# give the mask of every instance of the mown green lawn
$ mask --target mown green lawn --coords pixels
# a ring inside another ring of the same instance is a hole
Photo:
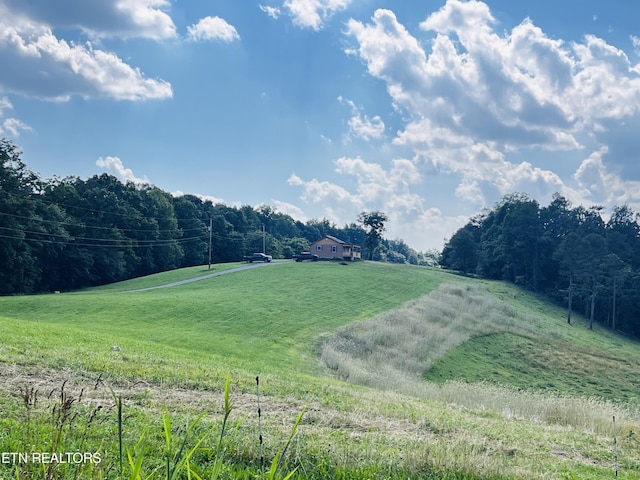
[[[151,367],[143,359],[155,357],[196,363],[222,362],[256,372],[316,372],[318,367],[313,348],[319,336],[340,326],[394,308],[411,299],[428,293],[449,276],[425,268],[391,267],[365,262],[344,265],[332,262],[304,263],[287,262],[228,274],[174,287],[127,293],[129,291],[209,273],[199,267],[171,274],[164,274],[82,292],[0,298],[4,355],[8,350],[29,362],[42,359],[57,367],[62,364],[96,370],[124,356],[135,360],[128,373]],[[110,348],[114,345],[121,347],[121,355],[114,355]]]
[[[628,357],[613,354],[605,347],[586,349],[566,341],[547,339],[542,342],[531,336],[508,333],[495,333],[475,337],[449,353],[425,374],[426,380],[440,383],[452,379],[464,380],[472,383],[487,381],[533,391],[546,391],[554,393],[594,397],[638,404],[640,400],[640,376],[637,371],[640,352]]]
[[[490,294],[505,304],[521,317],[514,330],[499,332],[488,332],[475,337],[449,352],[445,357],[436,362],[424,376],[429,381],[440,383],[455,379],[473,383],[486,381],[531,391],[544,391],[557,394],[591,397],[640,405],[640,376],[637,369],[640,364],[640,342],[622,336],[596,324],[593,330],[589,330],[587,320],[576,313],[571,326],[566,323],[566,310],[530,293],[501,282],[478,282]]]

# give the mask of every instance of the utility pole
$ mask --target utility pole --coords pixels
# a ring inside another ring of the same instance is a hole
[[[212,269],[211,268],[212,252],[212,220],[213,219],[209,218],[209,224],[208,228],[209,234],[209,239],[208,260],[208,270]]]

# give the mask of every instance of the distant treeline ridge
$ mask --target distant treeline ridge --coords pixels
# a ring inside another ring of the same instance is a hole
[[[578,310],[589,318],[591,329],[595,321],[610,328],[640,337],[640,236],[639,215],[626,205],[615,207],[608,221],[603,220],[602,207],[573,207],[567,199],[556,193],[548,206],[542,207],[534,200],[523,194],[512,194],[505,197],[492,208],[473,218],[452,236],[443,249],[440,260],[443,267],[489,279],[506,280],[542,294],[567,307],[567,320],[570,324],[573,310]]]
[[[368,258],[363,225],[354,222],[339,228],[326,219],[301,222],[266,205],[233,207],[205,201],[194,195],[174,196],[154,186],[122,182],[108,174],[97,175],[84,180],[77,177],[42,179],[27,168],[17,147],[9,141],[0,138],[0,294],[8,294],[71,290],[113,282],[182,267],[207,264],[210,256],[213,263],[240,261],[245,254],[265,250],[275,258],[290,258],[295,254],[309,249],[310,243],[327,235],[333,235],[347,242],[362,245],[364,258]],[[401,240],[384,240],[374,253],[374,259],[400,263],[433,264],[435,253],[425,254],[414,250]]]

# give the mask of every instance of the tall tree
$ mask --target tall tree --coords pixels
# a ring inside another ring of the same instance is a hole
[[[539,240],[539,247],[540,271],[543,278],[543,289],[548,292],[554,300],[559,300],[556,296],[557,287],[562,275],[560,271],[561,266],[559,260],[563,257],[557,258],[556,252],[568,234],[576,229],[577,224],[569,200],[557,193],[555,193],[552,200],[548,206],[541,208],[539,213],[541,230],[541,234]]]
[[[40,188],[39,179],[26,165],[21,159],[21,153],[14,144],[4,139],[0,139],[0,293],[6,294],[33,291],[36,287],[41,273],[37,258],[38,252],[42,245],[42,237],[36,234],[41,230],[41,224],[35,222],[38,205],[38,199],[35,194]]]
[[[369,260],[373,260],[374,252],[378,249],[382,239],[382,235],[386,228],[385,224],[388,220],[387,215],[379,211],[368,212],[364,211],[358,215],[358,222],[361,223],[366,231],[366,244],[368,251]]]
[[[441,265],[446,268],[459,271],[465,274],[475,273],[478,263],[478,256],[480,229],[472,223],[469,223],[454,234],[444,247],[441,256]]]
[[[606,259],[607,253],[605,240],[603,236],[595,233],[590,233],[580,241],[578,248],[579,254],[579,277],[588,302],[589,329],[593,330],[593,325],[595,317],[595,310],[597,298],[604,288],[604,281],[607,273],[606,264]]]
[[[538,242],[541,232],[538,211],[538,203],[524,194],[513,194],[504,196],[496,205],[492,211],[484,217],[480,246],[478,265],[479,273],[490,278],[507,280],[538,290],[540,281],[540,275]]]
[[[582,267],[580,254],[579,256],[581,238],[574,232],[570,232],[563,237],[558,247],[554,253],[554,260],[559,264],[560,274],[562,278],[566,278],[568,285],[566,289],[567,295],[567,323],[571,324],[573,305],[573,300],[575,293],[576,283],[576,279],[580,274],[580,270]]]
[[[180,266],[184,267],[200,265],[207,263],[208,259],[209,236],[208,231],[208,226],[209,219],[204,209],[204,205],[201,199],[193,195],[183,195],[181,196],[172,198],[173,206],[180,233],[180,241],[184,254]]]

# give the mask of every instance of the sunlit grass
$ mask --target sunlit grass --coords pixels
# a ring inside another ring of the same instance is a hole
[[[318,336],[339,326],[383,312],[430,291],[447,277],[426,269],[410,268],[381,268],[375,264],[363,263],[344,265],[328,263],[299,264],[293,262],[282,265],[271,266],[215,277],[181,286],[123,294],[121,285],[108,291],[98,290],[75,294],[41,295],[0,298],[0,312],[6,319],[3,328],[3,345],[28,358],[52,357],[55,366],[60,361],[76,366],[93,369],[101,363],[113,364],[111,347],[118,344],[123,356],[130,359],[132,369],[153,369],[157,367],[143,358],[166,357],[189,363],[197,356],[215,362],[219,359],[257,371],[317,372],[318,366],[313,347]],[[160,280],[149,278],[126,282],[125,291],[156,285],[161,281],[174,281],[183,275],[163,275]],[[69,341],[81,337],[83,342]],[[191,274],[200,272],[189,268]]]
[[[3,432],[12,431],[22,417],[18,385],[36,385],[42,392],[56,390],[65,379],[77,389],[84,388],[88,406],[101,402],[112,413],[113,399],[91,389],[98,375],[122,397],[126,410],[126,443],[131,446],[146,431],[149,451],[160,449],[163,412],[169,411],[178,433],[204,412],[193,437],[219,432],[226,379],[229,374],[234,412],[228,421],[242,424],[229,439],[223,478],[255,478],[260,474],[254,378],[260,374],[267,463],[281,449],[299,413],[307,406],[289,453],[289,469],[297,468],[295,478],[559,479],[582,478],[613,478],[612,415],[617,417],[621,479],[637,478],[640,468],[639,424],[637,407],[612,401],[619,397],[630,401],[637,390],[632,368],[622,368],[622,358],[631,365],[640,363],[638,344],[604,331],[589,332],[578,318],[574,327],[565,326],[562,310],[508,285],[470,280],[429,269],[362,262],[355,264],[294,262],[200,280],[183,286],[132,293],[127,292],[208,273],[201,267],[75,293],[0,298],[0,406]],[[362,345],[377,354],[365,359],[351,379],[377,388],[344,383],[319,362],[320,347],[336,333],[368,334]],[[443,373],[437,383],[423,381],[425,372],[446,367],[450,355],[463,354],[453,362],[463,365],[464,351],[483,339],[471,351],[478,356],[467,359],[468,380],[476,382],[498,357],[505,374],[488,379],[513,386],[452,381]],[[542,361],[572,361],[570,370],[585,368],[585,379],[612,373],[598,382],[606,399],[586,398],[593,392],[582,389],[561,370],[517,373],[529,368],[538,342]],[[528,377],[556,382],[553,390],[525,389]],[[193,457],[199,472],[206,471],[209,455],[205,449]],[[114,423],[108,423],[104,442],[114,442]],[[0,435],[1,449],[18,439]],[[584,353],[600,357],[600,362],[581,361]],[[562,349],[551,349],[551,341],[564,345]],[[607,394],[611,392],[626,391],[626,397]],[[148,457],[152,466],[163,459]]]

